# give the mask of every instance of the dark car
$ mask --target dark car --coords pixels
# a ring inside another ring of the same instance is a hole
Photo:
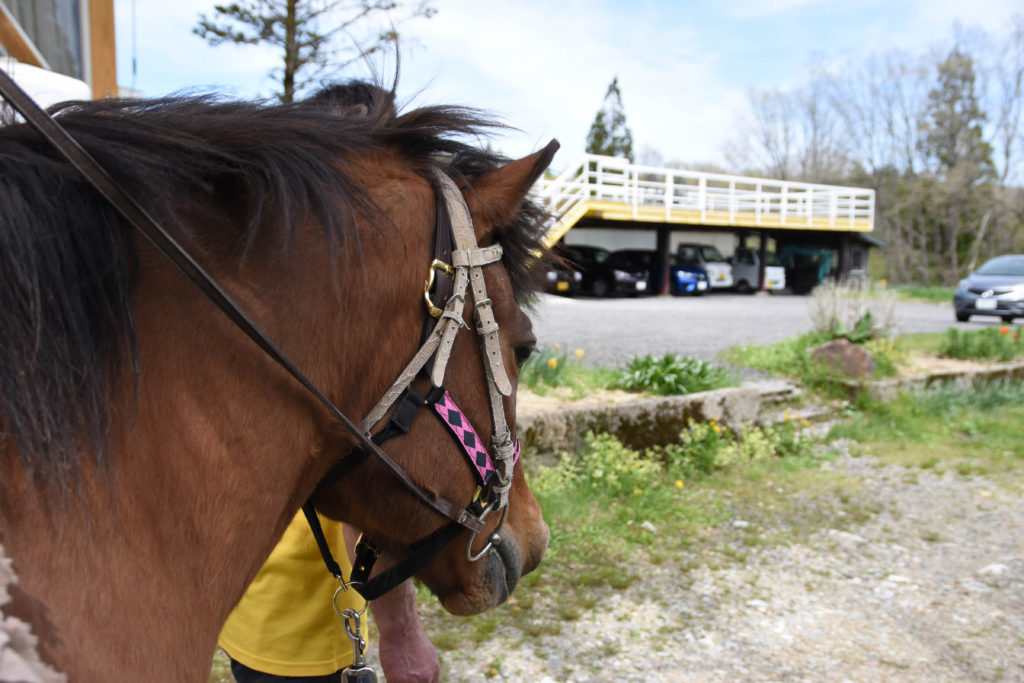
[[[546,276],[545,291],[549,293],[573,296],[579,291],[582,278],[582,274],[567,264],[561,263],[550,264]]]
[[[660,289],[660,276],[657,265],[656,252],[652,250],[638,249],[624,249],[611,252],[609,259],[609,264],[618,269],[629,272],[645,273],[646,281],[645,293],[656,294]]]
[[[610,260],[611,253],[605,248],[581,245],[573,245],[564,248],[566,260],[582,274],[581,291],[600,297],[616,294],[629,294],[633,295],[646,292],[647,286],[646,273],[638,271],[626,271],[617,266],[624,265],[614,260]]]
[[[961,280],[954,295],[955,316],[958,321],[967,321],[971,315],[985,315],[1001,317],[1004,322],[1011,322],[1016,317],[1024,317],[1024,254],[1015,254],[996,257],[988,261]]]

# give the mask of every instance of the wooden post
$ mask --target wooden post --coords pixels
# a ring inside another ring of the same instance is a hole
[[[114,10],[113,0],[89,0],[89,43],[91,70],[90,79],[94,100],[118,96],[119,90],[117,82]]]
[[[2,3],[0,3],[0,44],[16,60],[23,63],[42,68],[49,68],[44,57],[35,46]]]

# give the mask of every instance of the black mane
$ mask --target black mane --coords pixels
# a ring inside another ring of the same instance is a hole
[[[371,102],[353,114],[334,105],[331,94],[294,104],[223,101],[208,96],[70,103],[59,111],[58,120],[100,164],[186,246],[197,248],[191,225],[214,226],[235,257],[269,242],[287,246],[292,227],[314,217],[337,248],[357,248],[353,217],[373,210],[365,192],[336,167],[339,158],[385,148],[396,152],[425,177],[430,167],[443,167],[453,176],[473,177],[508,161],[463,141],[497,126],[475,110],[456,107],[427,107],[401,114],[395,110],[393,93],[371,86],[360,95]],[[87,446],[102,460],[106,447],[111,386],[130,392],[136,353],[130,299],[136,272],[136,234],[107,203],[26,124],[0,126],[0,284],[5,298],[0,310],[0,449],[10,440],[20,449],[29,472],[51,482],[65,482],[77,473],[77,452]],[[540,244],[542,210],[527,201],[517,222],[502,232],[507,264],[517,297],[524,298],[532,291],[529,263]]]

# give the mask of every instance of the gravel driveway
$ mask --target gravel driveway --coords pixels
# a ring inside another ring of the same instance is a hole
[[[713,361],[721,350],[738,345],[774,343],[809,330],[808,297],[785,294],[773,295],[746,295],[715,293],[701,297],[651,297],[628,299],[567,298],[544,294],[531,314],[539,343],[546,345],[561,344],[563,348],[585,350],[585,362],[592,365],[619,366],[628,355],[676,353]],[[998,318],[987,319],[975,317],[968,323],[955,323],[952,303],[898,302],[896,316],[901,332],[941,332],[954,325],[971,328],[1002,324]]]

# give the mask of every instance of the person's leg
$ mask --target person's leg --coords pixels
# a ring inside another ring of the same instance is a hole
[[[340,671],[329,675],[308,677],[293,677],[270,674],[254,670],[235,660],[230,659],[232,675],[238,683],[282,683],[286,682],[315,683],[340,683]]]

